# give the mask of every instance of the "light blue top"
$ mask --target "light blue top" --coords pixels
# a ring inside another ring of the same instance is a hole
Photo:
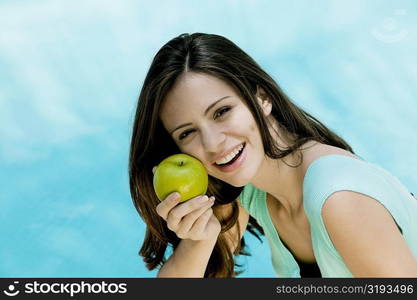
[[[321,214],[321,210],[325,200],[336,191],[345,190],[355,191],[376,199],[389,211],[400,228],[405,240],[417,259],[417,201],[397,178],[381,167],[366,161],[342,155],[333,154],[320,157],[310,164],[305,175],[303,185],[303,205],[310,224],[312,244],[315,257],[323,277],[353,277],[332,243],[324,225]],[[239,199],[242,205],[257,221],[263,228],[271,250],[272,262],[275,271],[279,277],[300,277],[300,269],[292,254],[283,244],[271,220],[266,203],[266,193],[249,184],[244,187]]]

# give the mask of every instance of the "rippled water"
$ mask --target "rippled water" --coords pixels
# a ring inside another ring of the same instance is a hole
[[[0,193],[0,275],[14,277],[153,277],[156,273],[147,271],[137,253],[143,239],[144,227],[131,202],[127,176],[127,160],[129,141],[136,99],[146,71],[155,52],[167,41],[180,33],[200,31],[225,35],[245,50],[269,72],[296,103],[315,116],[347,140],[359,155],[386,168],[394,174],[412,191],[417,192],[417,160],[415,148],[417,144],[417,80],[416,3],[412,1],[323,1],[313,4],[309,1],[295,1],[290,4],[271,1],[214,1],[207,3],[192,1],[95,1],[82,2],[45,0],[41,1],[0,1]],[[248,237],[252,257],[241,259],[247,266],[242,276],[257,277],[275,276],[269,261],[268,245]]]

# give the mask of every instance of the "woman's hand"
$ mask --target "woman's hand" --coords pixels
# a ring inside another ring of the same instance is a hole
[[[156,208],[158,215],[162,217],[167,223],[168,228],[174,232],[181,239],[201,240],[212,239],[216,239],[222,229],[219,221],[215,216],[211,207],[214,203],[214,197],[209,197],[205,195],[196,197],[179,204],[180,196],[176,191],[167,196]]]

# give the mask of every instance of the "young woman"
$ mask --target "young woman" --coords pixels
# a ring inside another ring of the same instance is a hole
[[[158,277],[236,277],[234,255],[246,254],[243,234],[246,229],[256,235],[265,234],[271,249],[273,267],[279,277],[417,277],[417,201],[395,177],[377,165],[365,161],[356,155],[349,144],[312,116],[291,102],[274,81],[256,62],[232,42],[218,35],[196,33],[179,35],[161,48],[153,60],[140,93],[132,134],[129,163],[130,188],[134,205],[148,227],[140,253],[150,270],[160,266]],[[153,168],[166,157],[179,152],[194,156],[204,164],[209,174],[208,193],[179,204],[178,193],[173,193],[161,202],[156,196],[152,184]],[[166,258],[168,246],[172,247],[172,254]]]

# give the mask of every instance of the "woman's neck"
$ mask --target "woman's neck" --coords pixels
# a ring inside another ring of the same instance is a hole
[[[257,188],[262,190],[269,194],[278,201],[285,214],[289,216],[294,216],[298,215],[303,207],[302,199],[303,189],[302,190],[303,183],[303,179],[301,175],[301,165],[297,167],[293,167],[300,164],[300,161],[295,158],[296,155],[291,154],[286,157],[281,159],[272,159],[266,156],[257,174],[251,183],[253,185]]]
[[[278,201],[284,213],[290,217],[297,216],[303,211],[303,182],[305,170],[304,160],[303,158],[307,151],[312,151],[312,146],[318,142],[312,141],[308,141],[297,150],[283,158],[279,159],[273,159],[265,155],[263,162],[260,167],[257,174],[253,179],[251,184],[269,194]],[[284,149],[294,142],[294,137],[280,127],[274,122],[270,131],[278,146]]]

